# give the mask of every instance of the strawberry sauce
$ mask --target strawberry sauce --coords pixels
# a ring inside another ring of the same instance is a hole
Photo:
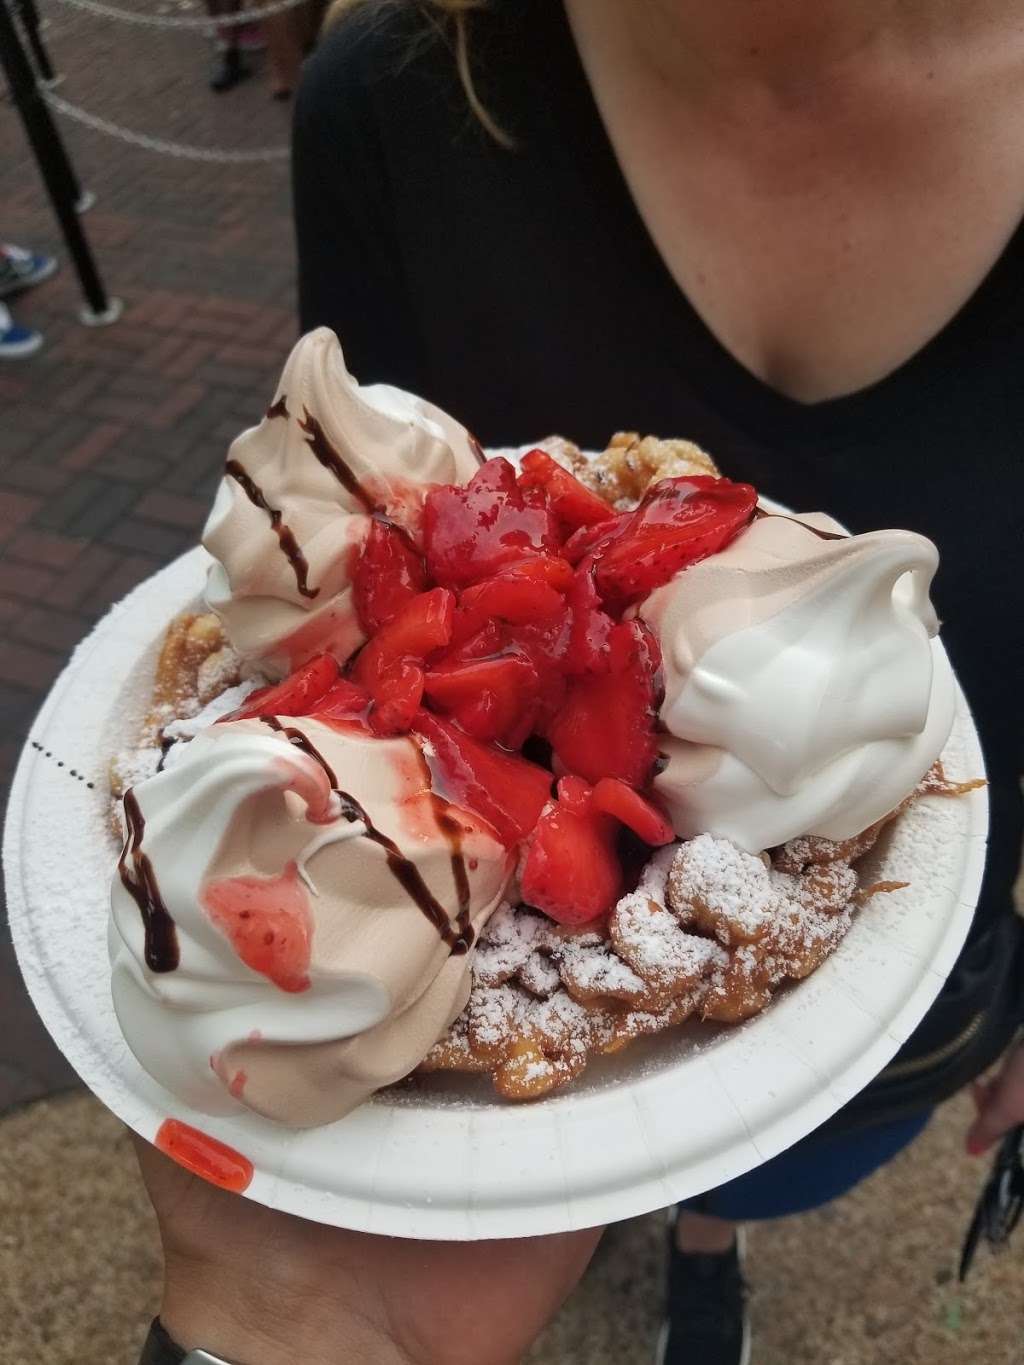
[[[229,940],[242,961],[253,970],[265,976],[282,991],[296,994],[310,987],[309,971],[313,925],[307,892],[299,878],[296,862],[290,861],[280,876],[267,878],[248,876],[221,879],[207,884],[202,891],[202,900],[212,922]]]
[[[154,1139],[154,1145],[182,1167],[212,1184],[235,1193],[242,1193],[250,1184],[255,1171],[252,1162],[236,1150],[199,1130],[176,1119],[166,1119],[161,1125]]]

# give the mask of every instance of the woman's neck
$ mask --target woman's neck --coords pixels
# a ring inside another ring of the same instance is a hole
[[[653,77],[698,95],[709,87],[760,86],[782,99],[795,98],[866,59],[876,63],[879,57],[912,51],[920,57],[967,25],[989,20],[994,9],[1008,10],[1007,0],[582,0],[608,9],[607,16]],[[581,0],[570,0],[570,13]]]

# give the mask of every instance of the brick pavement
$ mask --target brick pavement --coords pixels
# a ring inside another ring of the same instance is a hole
[[[5,793],[27,726],[71,649],[113,602],[193,542],[204,517],[227,442],[263,405],[294,333],[293,260],[286,162],[228,167],[159,157],[61,123],[82,181],[100,196],[85,223],[110,291],[124,300],[124,318],[113,327],[92,330],[78,324],[78,289],[66,262],[57,278],[12,301],[17,318],[43,329],[47,345],[35,359],[0,364],[0,661],[0,789]],[[134,129],[197,144],[253,149],[287,142],[288,110],[270,101],[261,78],[219,97],[205,88],[207,53],[203,39],[97,20],[43,0],[50,23],[46,36],[67,99]],[[0,1111],[74,1083],[74,1077],[47,1039],[23,991],[5,928],[0,920]],[[0,103],[0,233],[5,239],[60,253],[59,235],[12,107]]]

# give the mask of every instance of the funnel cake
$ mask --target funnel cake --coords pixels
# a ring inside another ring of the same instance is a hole
[[[620,433],[594,458],[554,437],[510,460],[488,457],[454,419],[409,394],[355,383],[332,334],[319,330],[297,344],[264,421],[233,444],[204,540],[213,557],[206,613],[173,622],[158,661],[153,700],[136,744],[111,770],[128,832],[112,889],[113,994],[117,1015],[134,1054],[170,1091],[209,1113],[246,1107],[293,1126],[327,1123],[413,1070],[489,1072],[501,1097],[532,1100],[577,1077],[592,1057],[690,1020],[734,1025],[763,1010],[776,990],[813,972],[841,940],[863,901],[904,883],[866,883],[857,864],[917,792],[957,794],[935,763],[951,727],[953,686],[927,593],[938,555],[926,539],[900,530],[850,537],[826,517],[768,514],[751,486],[731,481],[693,444]]]

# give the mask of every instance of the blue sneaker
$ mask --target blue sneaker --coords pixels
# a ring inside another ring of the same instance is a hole
[[[43,345],[42,333],[15,324],[7,308],[0,304],[0,359],[18,359],[30,356],[37,352]]]
[[[0,298],[39,283],[53,275],[59,267],[56,257],[31,252],[8,243],[0,243]]]

